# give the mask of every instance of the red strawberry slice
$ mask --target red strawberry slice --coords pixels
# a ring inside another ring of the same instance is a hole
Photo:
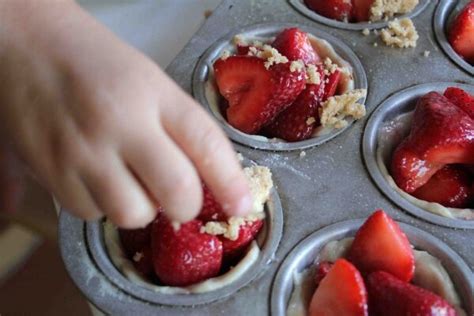
[[[250,46],[241,44],[237,44],[236,46],[237,52],[238,55],[242,55],[244,56],[248,54],[250,50]]]
[[[329,272],[333,266],[334,264],[330,262],[326,261],[319,263],[315,274],[315,282],[316,286],[320,286],[319,285]]]
[[[128,258],[132,258],[137,252],[142,252],[144,248],[149,247],[151,243],[151,223],[144,228],[138,229],[118,229],[120,240],[123,248]]]
[[[449,34],[449,41],[455,51],[465,59],[468,63],[474,64],[474,1],[470,1],[466,6],[455,19],[451,27]]]
[[[327,100],[328,98],[333,96],[336,94],[342,74],[339,70],[336,70],[328,76],[325,80],[324,92],[324,96],[322,99],[323,102]]]
[[[381,271],[370,274],[367,280],[367,289],[369,294],[370,310],[371,315],[397,316],[404,315],[431,316],[441,315],[446,316],[456,316],[456,311],[449,303],[439,296],[429,291],[411,284],[402,281],[387,272]]]
[[[324,94],[324,84],[314,85],[316,84],[308,84],[306,88],[298,97],[290,107],[278,115],[276,119],[269,125],[264,128],[263,133],[268,136],[280,138],[290,142],[300,141],[310,138],[313,134],[315,128],[320,125],[320,120],[318,110],[321,101]]]
[[[370,216],[357,232],[354,240],[349,250],[347,258],[364,274],[368,274],[375,271],[381,270],[389,272],[405,282],[411,281],[414,273],[414,255],[410,244],[406,236],[395,221],[394,221],[382,210],[378,210]]]
[[[371,13],[370,11],[371,7],[373,4],[374,0],[353,0],[352,3],[353,7],[353,11],[354,17],[356,22],[360,22],[369,21]]]
[[[200,232],[202,225],[202,221],[194,220],[181,225],[176,232],[165,216],[160,216],[158,220],[153,223],[152,228],[152,241],[153,263],[155,272],[161,282],[166,285],[175,286],[185,286],[193,284],[218,275],[221,267],[223,250],[222,244],[217,237],[204,233]]]
[[[364,316],[368,315],[367,299],[367,295],[363,280],[360,274],[352,264],[344,259],[340,259],[335,262],[333,266],[317,288],[312,298],[309,309],[309,316],[339,316],[343,315],[358,316]]]
[[[450,100],[453,104],[459,107],[465,111],[470,117],[474,119],[474,96],[471,95],[465,91],[459,88],[454,87],[450,87],[444,92],[444,96]]]
[[[135,254],[131,259],[135,268],[145,277],[151,279],[155,278],[155,274],[153,264],[153,257],[151,247],[151,245],[148,245],[139,252],[135,253]]]
[[[395,150],[392,159],[391,169],[394,180],[401,189],[410,193],[426,183],[432,175],[446,164],[474,164],[474,120],[464,111],[452,103],[445,97],[436,92],[430,92],[418,100],[415,111],[410,134]]]
[[[427,183],[411,194],[420,199],[431,202],[435,202],[448,207],[463,208],[467,207],[472,197],[471,188],[472,181],[468,175],[468,171],[457,165],[447,165],[433,175]]]
[[[276,49],[283,55],[287,57],[290,61],[294,61],[301,60],[306,64],[315,64],[320,62],[320,58],[315,51],[310,41],[307,33],[302,31],[298,28],[289,28],[284,30],[277,36],[272,44],[272,46]]]
[[[230,124],[243,132],[251,134],[255,133],[264,125],[271,121],[282,111],[292,103],[305,87],[305,72],[301,71],[295,71],[291,72],[289,63],[275,65],[268,70],[264,65],[264,60],[256,57],[246,56],[232,56],[224,60],[220,59],[215,62],[214,67],[216,80],[220,93],[229,101],[229,107],[227,110],[227,119]]]
[[[321,15],[328,18],[337,20],[342,21],[350,22],[352,19],[352,2],[345,0],[304,0],[305,4],[312,10]]]
[[[273,79],[273,91],[270,109],[271,109],[269,122],[273,120],[276,116],[290,106],[296,99],[306,86],[306,70],[300,70],[291,71],[291,63],[281,63],[273,66],[271,68]]]
[[[203,205],[199,214],[197,218],[205,223],[211,221],[227,221],[227,216],[224,212],[221,206],[215,199],[212,193],[208,187],[203,183]]]
[[[252,222],[248,222],[240,227],[238,238],[235,240],[231,240],[223,236],[218,236],[222,243],[223,249],[224,262],[228,265],[234,264],[237,259],[240,259],[250,243],[254,240],[261,229],[263,225],[263,220],[257,220]]]
[[[441,164],[431,163],[425,160],[419,158],[419,157],[411,148],[409,140],[405,139],[395,150],[392,157],[391,168],[391,173],[394,180],[399,188],[406,192],[411,193],[428,182],[433,175],[445,165]]]

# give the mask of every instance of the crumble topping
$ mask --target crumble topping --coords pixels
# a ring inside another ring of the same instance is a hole
[[[233,37],[233,44],[237,46],[238,45],[247,46],[248,44],[247,40],[240,34],[238,34]]]
[[[405,14],[411,12],[418,4],[420,0],[375,0],[372,5],[370,9],[371,14],[370,19],[372,21],[378,21],[384,19],[386,20],[398,14]]]
[[[300,158],[304,158],[306,156],[306,152],[305,151],[301,151],[299,155]]]
[[[306,123],[308,126],[313,124],[317,121],[316,120],[314,117],[309,117],[306,121]]]
[[[370,30],[368,28],[364,28],[366,29],[363,29],[362,33],[364,36],[368,36],[370,34]]]
[[[325,74],[327,75],[332,74],[338,70],[339,68],[339,66],[332,61],[329,57],[326,57],[324,61],[325,70]]]
[[[292,61],[290,65],[290,71],[293,72],[297,71],[301,71],[305,69],[305,64],[300,60],[296,61]]]
[[[269,45],[265,44],[262,48],[258,48],[252,45],[249,49],[249,55],[258,57],[266,60],[264,64],[267,69],[268,69],[273,65],[275,64],[286,63],[289,61],[288,58],[280,54],[277,49],[276,49]]]
[[[220,59],[224,60],[228,59],[231,55],[231,54],[228,50],[224,50],[221,55],[220,58]]]
[[[327,101],[323,102],[320,110],[321,124],[325,127],[343,128],[348,124],[344,117],[351,116],[355,119],[359,119],[366,115],[366,111],[365,106],[356,102],[367,95],[367,89],[356,89],[341,95],[330,97]]]
[[[221,235],[231,240],[236,240],[239,235],[239,230],[242,225],[264,219],[265,218],[264,207],[265,202],[268,200],[273,184],[270,171],[267,167],[257,166],[244,168],[244,173],[248,181],[251,194],[253,198],[253,207],[251,213],[243,217],[230,217],[227,222],[211,221],[207,222],[201,229],[201,233],[207,233],[213,235]]]
[[[144,256],[145,255],[141,252],[136,252],[134,256],[133,255],[133,259],[135,262],[139,262]]]
[[[321,78],[320,74],[315,65],[309,64],[306,69],[307,79],[307,83],[310,84],[320,84],[321,82]]]
[[[408,18],[404,18],[400,20],[396,19],[388,24],[388,28],[381,30],[381,37],[384,43],[389,46],[395,46],[401,48],[416,47],[419,36],[413,23],[411,19]]]

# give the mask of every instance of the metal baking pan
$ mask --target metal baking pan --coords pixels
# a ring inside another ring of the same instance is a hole
[[[349,47],[359,59],[367,76],[368,94],[366,101],[367,117],[355,122],[340,135],[322,144],[304,150],[274,151],[256,149],[241,142],[234,142],[235,149],[251,160],[271,168],[283,211],[283,233],[273,259],[259,276],[230,295],[208,303],[191,306],[162,304],[145,299],[139,294],[131,293],[117,286],[109,272],[106,276],[91,254],[93,247],[97,247],[100,242],[87,239],[86,232],[89,225],[64,213],[60,219],[60,248],[67,269],[83,293],[100,309],[109,314],[119,314],[214,315],[269,315],[271,310],[271,287],[280,264],[297,243],[310,234],[331,224],[357,218],[365,218],[380,207],[396,220],[426,231],[441,240],[471,267],[474,267],[474,253],[472,249],[474,230],[462,230],[433,224],[425,218],[416,216],[400,208],[380,190],[372,180],[363,160],[362,151],[362,142],[365,125],[372,112],[391,95],[406,88],[429,82],[450,81],[474,85],[474,77],[458,67],[445,55],[435,37],[433,26],[433,18],[437,2],[429,0],[426,7],[413,19],[420,35],[416,48],[400,50],[384,46],[373,34],[364,37],[360,31],[337,28],[314,21],[299,13],[287,0],[261,1],[225,0],[216,10],[166,70],[186,92],[193,93],[193,74],[199,60],[219,41],[257,24],[291,25],[296,24],[331,36]],[[453,261],[459,261],[458,256],[452,256]],[[425,57],[425,51],[430,51],[429,57]]]

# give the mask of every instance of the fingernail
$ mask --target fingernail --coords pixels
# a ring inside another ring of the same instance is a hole
[[[235,208],[235,214],[238,216],[244,216],[248,214],[252,211],[253,201],[252,197],[250,194],[246,194],[239,200],[238,201]]]

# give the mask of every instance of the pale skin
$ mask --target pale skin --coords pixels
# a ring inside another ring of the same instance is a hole
[[[62,205],[72,213],[86,220],[93,220],[106,215],[117,225],[126,228],[143,227],[155,217],[157,201],[162,205],[171,219],[178,222],[189,221],[197,215],[202,205],[201,178],[209,187],[229,215],[245,215],[251,208],[251,199],[249,189],[238,161],[230,143],[218,126],[198,104],[184,92],[155,64],[145,56],[120,40],[72,1],[64,0],[6,0],[0,2],[0,138],[7,146],[9,155],[14,154],[35,178],[57,198]],[[13,159],[2,158],[0,162],[0,204],[14,207],[13,194],[18,185],[18,176],[11,176]]]

